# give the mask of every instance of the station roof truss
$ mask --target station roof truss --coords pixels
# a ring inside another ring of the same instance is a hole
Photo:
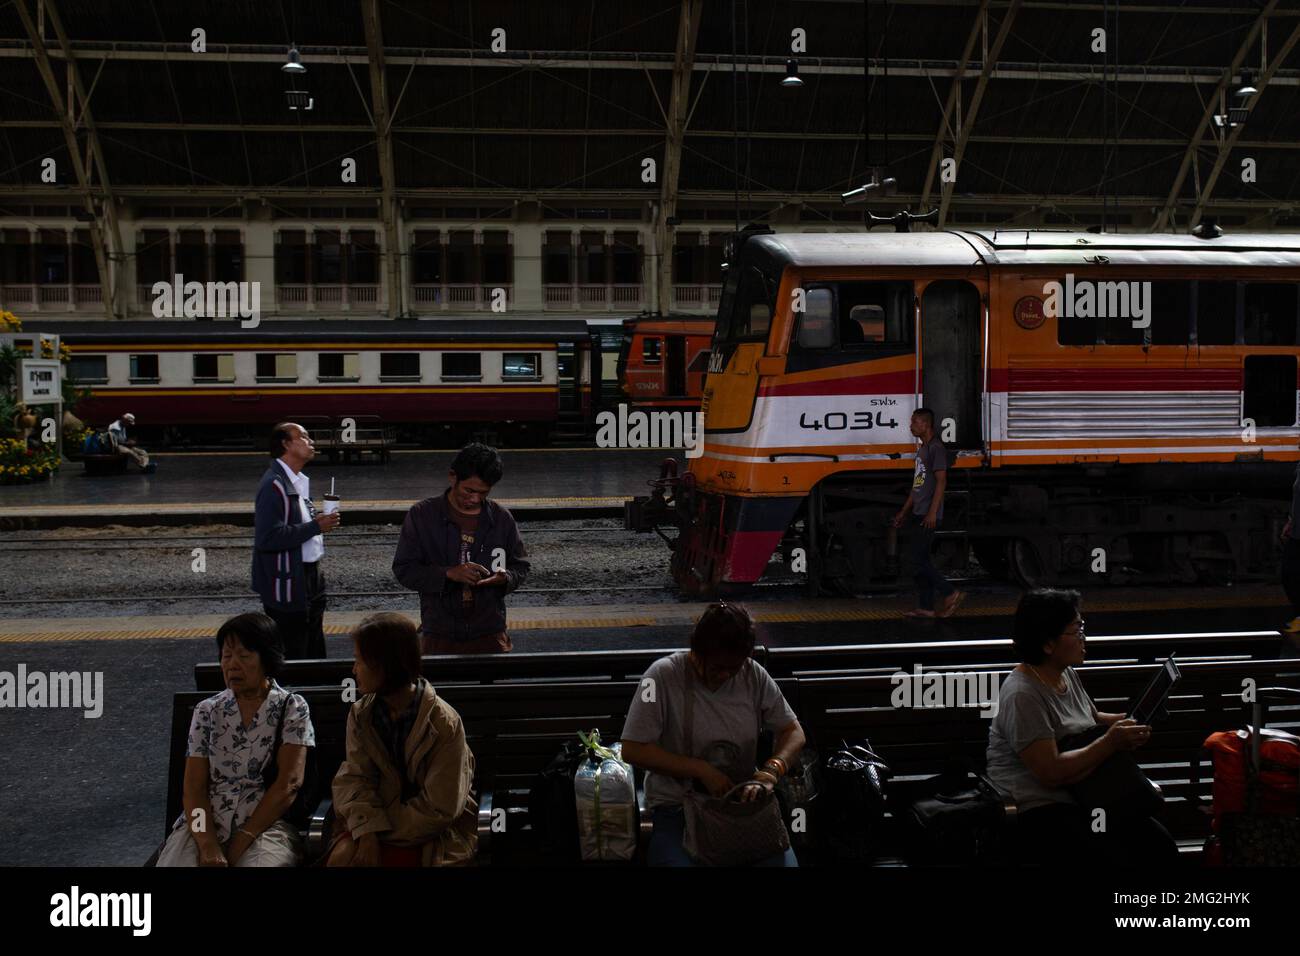
[[[870,34],[864,32],[861,0],[651,0],[635,5],[579,0],[453,0],[435,5],[417,0],[206,0],[105,4],[96,0],[13,0],[0,6],[0,215],[39,218],[41,207],[72,206],[91,232],[107,303],[117,298],[120,206],[205,204],[196,222],[218,209],[268,207],[287,215],[315,204],[367,209],[392,246],[412,207],[452,204],[477,220],[535,203],[541,212],[606,205],[640,209],[646,220],[692,221],[739,208],[738,218],[842,227],[861,221],[862,208],[841,206],[839,197],[884,166],[898,190],[870,203],[876,213],[940,208],[943,226],[1095,225],[1104,204],[1120,228],[1183,232],[1208,215],[1248,230],[1300,225],[1300,0],[869,0]],[[1241,85],[1245,69],[1257,88],[1244,123],[1221,130],[1213,120]],[[280,70],[293,43],[308,71],[294,78]],[[787,59],[796,59],[802,88],[783,88]],[[289,89],[309,95],[311,109],[288,109]],[[1105,23],[1108,54],[1096,52],[1096,29]],[[56,160],[56,182],[41,181],[47,158]],[[355,162],[355,183],[340,175],[345,159]],[[948,159],[955,160],[956,182],[942,180]],[[870,61],[864,96],[863,50]]]

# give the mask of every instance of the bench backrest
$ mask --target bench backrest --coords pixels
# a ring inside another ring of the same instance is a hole
[[[491,683],[512,680],[639,679],[651,662],[674,652],[676,648],[599,651],[515,653],[507,655],[436,655],[423,658],[423,674],[437,686],[468,682]],[[923,667],[947,665],[1012,665],[1016,659],[1010,639],[780,648],[757,647],[754,656],[776,678],[813,674],[821,671],[911,668],[919,662]],[[1089,659],[1115,663],[1148,663],[1177,651],[1180,660],[1275,657],[1283,641],[1277,632],[1251,631],[1149,636],[1122,635],[1088,638]],[[352,672],[351,658],[287,662],[278,680],[285,687],[340,685]],[[225,688],[218,663],[201,663],[195,666],[195,689],[215,693]]]

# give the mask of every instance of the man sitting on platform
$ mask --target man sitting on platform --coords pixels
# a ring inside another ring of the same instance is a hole
[[[131,458],[140,468],[143,473],[150,474],[156,472],[156,464],[151,464],[147,451],[137,446],[134,440],[127,437],[127,426],[135,427],[135,416],[128,412],[108,426],[108,431],[115,453]]]

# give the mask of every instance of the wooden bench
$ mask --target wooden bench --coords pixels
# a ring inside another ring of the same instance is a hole
[[[754,656],[775,678],[798,676],[829,676],[831,672],[908,669],[919,663],[925,668],[944,665],[1011,665],[1017,660],[1009,638],[988,640],[777,648],[757,647]],[[679,649],[675,648],[598,651],[514,653],[503,655],[430,655],[423,659],[423,675],[437,687],[454,683],[582,679],[637,680],[652,662]],[[1180,660],[1276,657],[1285,640],[1277,632],[1251,631],[1155,636],[1115,636],[1088,638],[1088,655],[1093,662],[1150,663],[1176,650]],[[352,675],[352,658],[288,661],[278,679],[284,687],[339,685]],[[218,663],[199,663],[194,669],[196,689],[217,693],[225,687]]]
[[[553,680],[525,679],[439,685],[438,692],[460,713],[476,760],[476,788],[479,794],[481,857],[516,865],[538,861],[527,821],[526,792],[539,772],[577,730],[599,729],[605,741],[616,740],[639,682],[630,665],[615,677],[613,667],[601,679]],[[920,780],[939,774],[955,760],[982,769],[990,722],[975,707],[936,709],[893,707],[896,671],[885,669],[827,676],[782,677],[777,682],[806,730],[810,743],[823,757],[845,739],[867,738],[894,771],[890,807],[897,808],[911,796]],[[1260,686],[1300,687],[1300,660],[1184,662],[1184,678],[1150,744],[1138,751],[1143,768],[1166,794],[1167,806],[1162,819],[1184,846],[1194,849],[1209,833],[1205,809],[1213,768],[1200,754],[1201,743],[1212,731],[1243,725],[1242,681],[1252,679]],[[294,687],[308,700],[316,736],[320,795],[329,798],[331,781],[343,757],[348,709],[340,684]],[[1151,665],[1089,665],[1078,669],[1085,688],[1103,711],[1121,711],[1151,678]],[[209,694],[191,691],[174,696],[166,826],[179,816],[186,738],[193,707]],[[1274,714],[1270,726],[1288,727],[1300,722],[1300,705]],[[890,824],[885,851],[906,856],[897,826]],[[598,652],[590,656],[609,664],[608,656],[629,665],[628,652]],[[569,657],[565,669],[598,671],[594,664]],[[505,834],[492,832],[497,809],[504,812]],[[479,664],[531,655],[474,658]],[[984,665],[1001,678],[1008,665]],[[310,848],[315,855],[324,850],[319,838]],[[949,667],[946,671],[970,671],[976,668]]]
[[[829,677],[801,677],[798,682],[801,719],[812,745],[822,756],[836,749],[842,740],[870,739],[872,749],[888,763],[894,775],[890,788],[891,817],[916,795],[918,783],[955,765],[983,771],[991,718],[981,716],[979,707],[943,708],[894,707],[893,699],[898,683],[888,674],[865,674]],[[1157,723],[1151,742],[1136,752],[1143,770],[1162,790],[1167,801],[1161,820],[1184,849],[1196,850],[1209,834],[1208,801],[1212,768],[1199,752],[1210,732],[1242,726],[1250,716],[1242,701],[1243,680],[1251,679],[1258,688],[1273,686],[1300,687],[1300,660],[1193,662],[1179,664],[1184,676],[1168,705],[1169,715]],[[1085,665],[1077,669],[1082,684],[1102,712],[1122,712],[1153,676],[1150,665]],[[1270,727],[1300,725],[1300,706],[1278,710]],[[901,854],[907,849],[898,844],[899,827],[887,827],[886,852]],[[1001,679],[1008,670],[992,669]]]

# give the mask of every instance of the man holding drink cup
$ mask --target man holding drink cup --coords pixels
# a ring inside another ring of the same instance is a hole
[[[282,635],[286,659],[325,658],[323,616],[327,603],[325,578],[320,566],[324,550],[323,535],[341,524],[337,496],[325,495],[324,510],[318,513],[310,499],[310,483],[302,468],[315,456],[314,445],[306,430],[294,422],[276,424],[269,440],[269,452],[274,461],[263,476],[256,497],[252,586],[262,599],[264,610],[276,623]]]

